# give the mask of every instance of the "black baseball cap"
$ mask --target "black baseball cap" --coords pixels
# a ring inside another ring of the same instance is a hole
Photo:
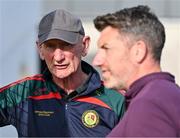
[[[75,44],[78,42],[80,34],[81,35],[85,35],[84,28],[83,28],[81,20],[75,16],[64,10],[59,9],[49,13],[42,18],[39,24],[38,37],[39,44],[41,44],[46,41],[52,39],[58,39],[62,40],[71,44]]]

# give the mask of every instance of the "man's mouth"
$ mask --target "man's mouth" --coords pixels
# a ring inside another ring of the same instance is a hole
[[[55,65],[54,64],[55,68],[60,69],[65,69],[69,66],[66,64],[62,64],[64,65]]]
[[[102,76],[105,77],[109,74],[108,71],[102,71]]]

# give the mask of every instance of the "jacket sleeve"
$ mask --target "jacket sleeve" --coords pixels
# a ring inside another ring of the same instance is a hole
[[[5,91],[4,93],[3,88],[1,88],[0,91],[0,127],[7,125],[8,125],[8,120],[7,122],[8,118],[8,115],[6,106],[6,102]]]
[[[10,124],[13,125],[13,124],[17,124],[17,122],[21,117],[22,119],[21,113],[24,112],[24,108],[28,108],[23,106],[23,108],[20,106],[24,105],[25,101],[27,100],[29,96],[31,96],[40,89],[44,88],[44,81],[45,81],[41,74],[39,74],[31,77],[27,77],[23,79],[19,80],[1,88],[0,89],[0,127],[3,126]]]
[[[0,127],[11,124],[12,120],[14,120],[16,117],[16,109],[18,104],[24,99],[28,97],[29,93],[29,86],[31,85],[25,80],[21,81],[15,82],[1,88],[0,89]]]
[[[9,125],[8,120],[7,122],[8,118],[7,120],[8,116],[7,113],[4,109],[0,109],[0,127],[7,125]]]

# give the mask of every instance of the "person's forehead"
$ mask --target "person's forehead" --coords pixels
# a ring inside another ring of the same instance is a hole
[[[99,37],[98,41],[98,45],[103,45],[103,43],[107,42],[107,44],[109,40],[110,42],[110,40],[118,38],[120,35],[118,31],[119,30],[110,26],[108,26],[102,30]]]

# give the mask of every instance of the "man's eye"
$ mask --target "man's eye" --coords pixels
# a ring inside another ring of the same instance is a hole
[[[45,48],[48,49],[54,49],[54,46],[52,45],[45,45]]]
[[[102,46],[101,49],[108,50],[109,48],[107,44],[106,44]]]
[[[110,49],[107,47],[102,47],[102,49],[106,50]]]

